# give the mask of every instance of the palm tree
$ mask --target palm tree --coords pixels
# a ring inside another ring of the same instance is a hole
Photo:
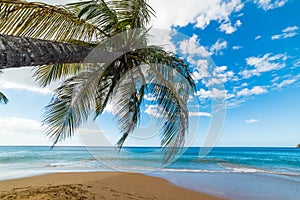
[[[29,65],[39,65],[35,72],[36,78],[42,87],[54,81],[61,81],[61,85],[56,90],[50,103],[45,109],[44,122],[46,134],[53,139],[53,144],[72,136],[75,130],[83,124],[90,117],[96,118],[103,113],[105,107],[111,101],[115,107],[114,116],[123,135],[116,145],[121,148],[128,135],[134,131],[139,122],[141,108],[145,95],[151,94],[154,98],[152,103],[158,107],[157,116],[159,120],[161,129],[161,144],[167,152],[166,160],[170,160],[184,143],[184,139],[188,129],[188,115],[187,102],[195,87],[188,65],[180,58],[158,46],[147,46],[148,29],[146,27],[154,13],[153,9],[149,6],[146,0],[93,0],[60,6],[52,6],[40,3],[29,3],[19,0],[0,0],[0,35],[0,51],[8,46],[4,44],[7,38],[12,41],[11,46],[5,55],[13,61],[4,63],[4,67],[17,67]],[[85,56],[97,53],[97,62],[83,62]],[[29,43],[35,43],[30,50],[27,48]],[[97,45],[96,51],[91,49]],[[18,48],[13,48],[15,44]]]

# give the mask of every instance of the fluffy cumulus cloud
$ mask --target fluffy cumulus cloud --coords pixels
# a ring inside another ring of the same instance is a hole
[[[181,41],[179,47],[180,45],[180,50],[190,64],[193,65],[194,70],[193,73],[193,78],[197,84],[201,79],[201,83],[209,87],[213,85],[217,85],[225,83],[230,80],[234,77],[233,71],[227,70],[227,66],[217,66],[210,60],[209,55],[221,55],[223,50],[227,48],[227,41],[221,40],[217,40],[212,46],[208,47],[204,47],[200,45],[200,41],[197,35],[193,35],[192,37],[186,40]]]
[[[197,91],[196,96],[197,96],[201,99],[206,99],[210,98],[215,99],[226,98],[228,94],[227,95],[228,91],[226,90],[219,89],[215,88],[210,89],[212,90],[199,89],[201,90]]]
[[[187,39],[180,41],[179,45],[179,49],[182,54],[186,56],[194,56],[206,58],[207,57],[210,55],[222,55],[222,50],[226,49],[228,46],[228,42],[222,39],[219,39],[213,44],[209,47],[205,47],[201,45],[200,40],[197,35],[194,34],[193,36],[188,39]],[[195,61],[194,63],[191,64],[195,64]]]
[[[234,73],[233,71],[229,71],[227,70],[227,66],[220,66],[215,68],[212,73],[212,76],[206,80],[206,86],[210,87],[210,86],[223,84],[229,81],[234,78]]]
[[[284,54],[277,54],[273,55],[269,53],[268,53],[261,57],[260,56],[256,57],[252,57],[246,58],[246,62],[248,65],[253,67],[253,69],[248,70],[248,69],[241,72],[240,73],[243,77],[244,78],[249,78],[255,75],[258,76],[262,73],[265,72],[273,71],[274,70],[278,70],[284,68],[286,65],[286,61],[288,58],[288,56]]]
[[[241,26],[242,24],[240,20],[237,20],[235,24],[233,25],[232,26],[232,22],[228,21],[225,22],[220,25],[220,31],[225,32],[227,34],[231,34],[237,30],[237,27]]]
[[[218,0],[212,0],[208,1],[202,0],[193,0],[188,3],[184,0],[175,0],[177,1],[169,0],[152,0],[149,2],[156,12],[156,18],[152,19],[151,23],[154,27],[168,29],[173,26],[178,26],[182,27],[187,25],[191,23],[197,27],[203,29],[210,24],[211,20],[215,20],[221,23],[220,30],[230,33],[234,32],[236,27],[241,25],[241,21],[236,21],[233,26],[229,18],[230,15],[235,12],[239,12],[243,8],[243,4],[241,0],[230,0],[226,1]]]
[[[209,7],[207,11],[202,13],[197,17],[196,22],[196,27],[204,29],[204,28],[210,24],[210,21],[215,20],[220,22],[221,23],[220,28],[220,30],[224,31],[229,34],[230,33],[234,32],[235,27],[232,27],[232,23],[230,21],[229,17],[232,13],[237,12],[238,12],[243,8],[244,4],[239,0],[233,0],[229,1],[219,1],[213,5],[212,3]],[[236,26],[241,25],[241,21],[237,21],[235,25]]]
[[[281,7],[285,5],[288,1],[289,0],[254,0],[254,1],[258,6],[266,11],[269,10]]]
[[[260,121],[260,119],[249,119],[244,121],[246,122],[244,123],[251,124],[256,123]]]
[[[209,52],[207,51],[205,47],[200,44],[200,41],[197,35],[194,34],[193,36],[188,39],[181,41],[179,45],[179,50],[180,50],[182,54],[190,56],[196,56],[205,57],[209,56]]]
[[[227,41],[218,39],[210,48],[210,53],[211,55],[215,54],[216,55],[220,55],[224,54],[222,52],[222,50],[226,49],[228,44]]]
[[[196,70],[193,73],[193,77],[195,82],[197,83],[201,80],[205,80],[203,79],[206,78],[210,76],[209,74],[210,74],[208,70],[208,61],[206,60],[199,60],[197,63],[196,68],[195,66]]]
[[[242,89],[241,91],[237,92],[237,96],[245,96],[258,95],[262,94],[267,93],[267,91],[265,87],[261,86],[254,86],[254,87],[250,89],[246,88]]]
[[[293,37],[297,35],[298,33],[299,27],[297,26],[290,26],[288,27],[284,29],[283,29],[281,34],[274,35],[271,37],[273,41],[274,40],[283,39]]]

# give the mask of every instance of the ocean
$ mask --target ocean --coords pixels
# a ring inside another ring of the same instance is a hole
[[[292,148],[262,148],[214,147],[207,156],[200,156],[200,148],[193,147],[184,149],[176,156],[172,162],[167,163],[163,162],[164,154],[160,148],[154,147],[126,147],[120,151],[114,148],[108,147],[62,147],[58,146],[53,148],[45,146],[0,146],[0,180],[4,180],[55,172],[112,171],[137,172],[164,178],[177,185],[198,191],[235,200],[241,199],[245,200],[274,199],[298,200],[300,195],[300,149]]]

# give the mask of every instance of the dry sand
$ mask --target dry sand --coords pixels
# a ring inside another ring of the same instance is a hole
[[[85,172],[81,173],[58,173],[12,180],[0,181],[0,200],[17,200],[21,199],[34,200],[99,200],[105,199],[112,200],[179,200],[185,199],[190,200],[220,200],[221,198],[214,197],[175,186],[163,179],[134,173],[104,172]]]

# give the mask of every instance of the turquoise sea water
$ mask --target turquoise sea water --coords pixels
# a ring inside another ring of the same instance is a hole
[[[176,158],[172,163],[163,163],[163,153],[160,148],[149,148],[135,147],[125,148],[120,152],[113,148],[103,147],[56,147],[53,149],[43,146],[34,147],[26,146],[2,146],[0,149],[0,180],[29,176],[40,174],[56,172],[83,171],[129,171],[144,173],[165,178],[174,183],[188,188],[232,199],[278,199],[299,199],[300,193],[300,149],[292,148],[227,148],[215,147],[206,157],[199,157],[200,148],[191,148],[185,149]]]

